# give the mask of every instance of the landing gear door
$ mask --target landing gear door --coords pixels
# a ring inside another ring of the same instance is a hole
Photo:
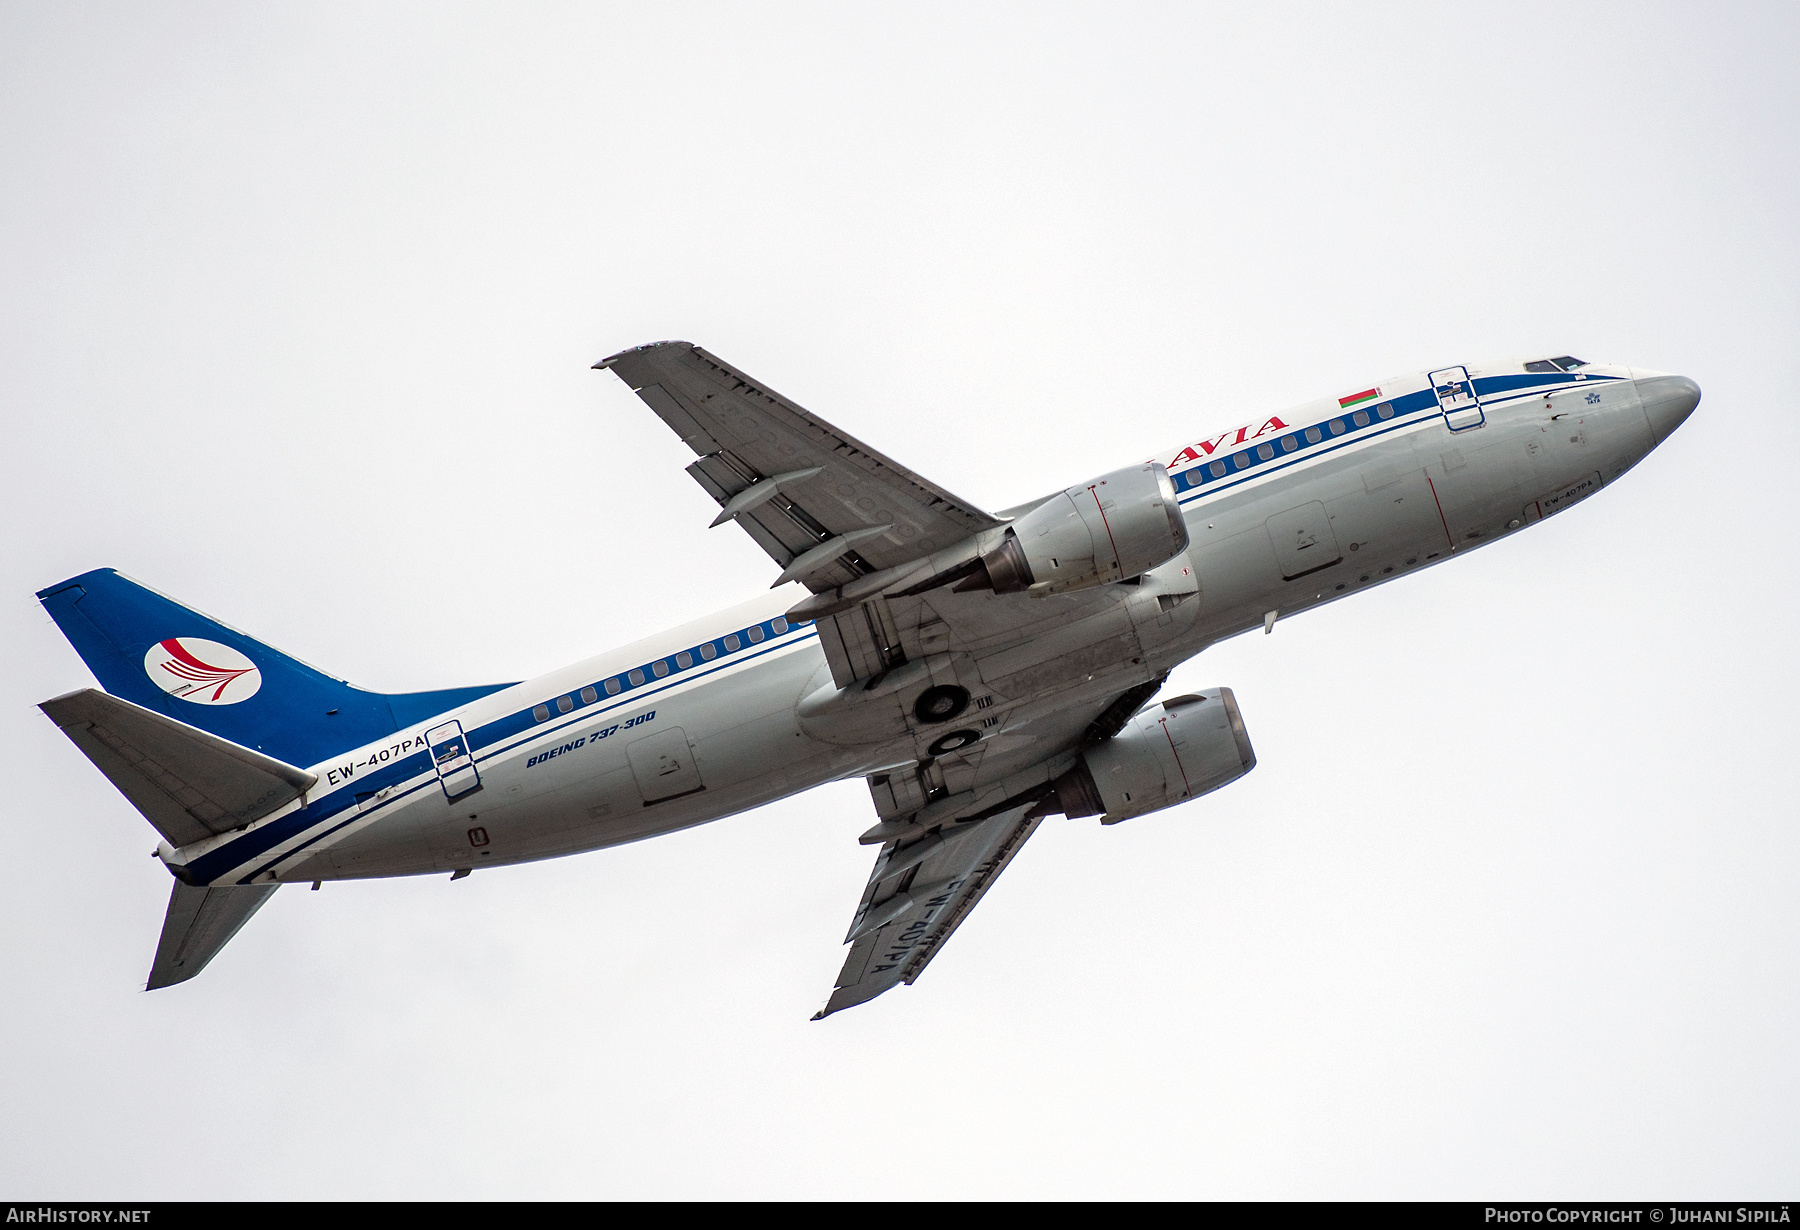
[[[1458,366],[1431,372],[1429,377],[1447,427],[1454,432],[1481,427],[1485,421],[1485,415],[1471,379],[1465,367]]]
[[[426,740],[436,772],[447,799],[454,800],[481,788],[481,782],[463,730],[458,722],[450,721],[426,731]]]

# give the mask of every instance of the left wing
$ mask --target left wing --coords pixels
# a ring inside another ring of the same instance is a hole
[[[715,525],[734,518],[783,569],[777,584],[798,579],[819,594],[876,571],[915,561],[1003,522],[897,463],[690,343],[670,340],[611,355],[594,366],[613,370],[700,456],[687,470],[722,507]]]
[[[1016,855],[1042,821],[1031,813],[1035,803],[1024,802],[996,815],[969,823],[945,826],[941,832],[906,842],[896,839],[883,845],[847,939],[852,946],[828,1003],[813,1020],[868,1001],[900,983],[912,983]]]

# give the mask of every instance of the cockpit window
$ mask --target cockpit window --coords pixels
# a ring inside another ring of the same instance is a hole
[[[1532,361],[1525,364],[1525,371],[1529,373],[1554,373],[1562,370],[1551,360],[1545,360]]]
[[[1570,371],[1580,367],[1585,366],[1585,362],[1572,356],[1565,355],[1552,360],[1562,371]]]
[[[1585,361],[1566,355],[1551,359],[1532,361],[1525,364],[1525,370],[1530,373],[1549,373],[1561,371],[1570,371],[1586,365]]]

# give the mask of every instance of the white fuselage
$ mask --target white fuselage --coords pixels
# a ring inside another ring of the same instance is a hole
[[[1018,594],[957,594],[959,604],[1005,603],[1039,621],[1001,644],[975,638],[919,650],[960,653],[984,680],[1030,679],[982,716],[983,740],[1023,737],[1044,713],[1089,701],[1101,706],[1131,687],[1154,680],[1214,642],[1428,566],[1526,527],[1611,482],[1645,456],[1680,421],[1659,422],[1653,391],[1676,377],[1595,365],[1552,375],[1501,365],[1467,369],[1480,405],[1465,404],[1442,372],[1384,380],[1372,398],[1325,399],[1253,421],[1158,456],[1175,482],[1191,541],[1187,551],[1118,591],[1104,608]],[[723,613],[511,687],[315,767],[320,782],[305,798],[243,830],[162,855],[190,883],[269,883],[453,871],[541,859],[628,842],[717,819],[818,785],[922,758],[912,736],[869,738],[807,718],[801,703],[832,684],[814,625],[789,626],[783,617],[807,592],[791,585]],[[453,762],[442,751],[453,725],[470,755]]]

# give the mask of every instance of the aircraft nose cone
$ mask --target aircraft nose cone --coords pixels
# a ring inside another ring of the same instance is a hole
[[[1636,380],[1636,385],[1644,412],[1649,422],[1656,444],[1660,444],[1689,417],[1700,401],[1702,391],[1692,379],[1677,375],[1660,375]]]

